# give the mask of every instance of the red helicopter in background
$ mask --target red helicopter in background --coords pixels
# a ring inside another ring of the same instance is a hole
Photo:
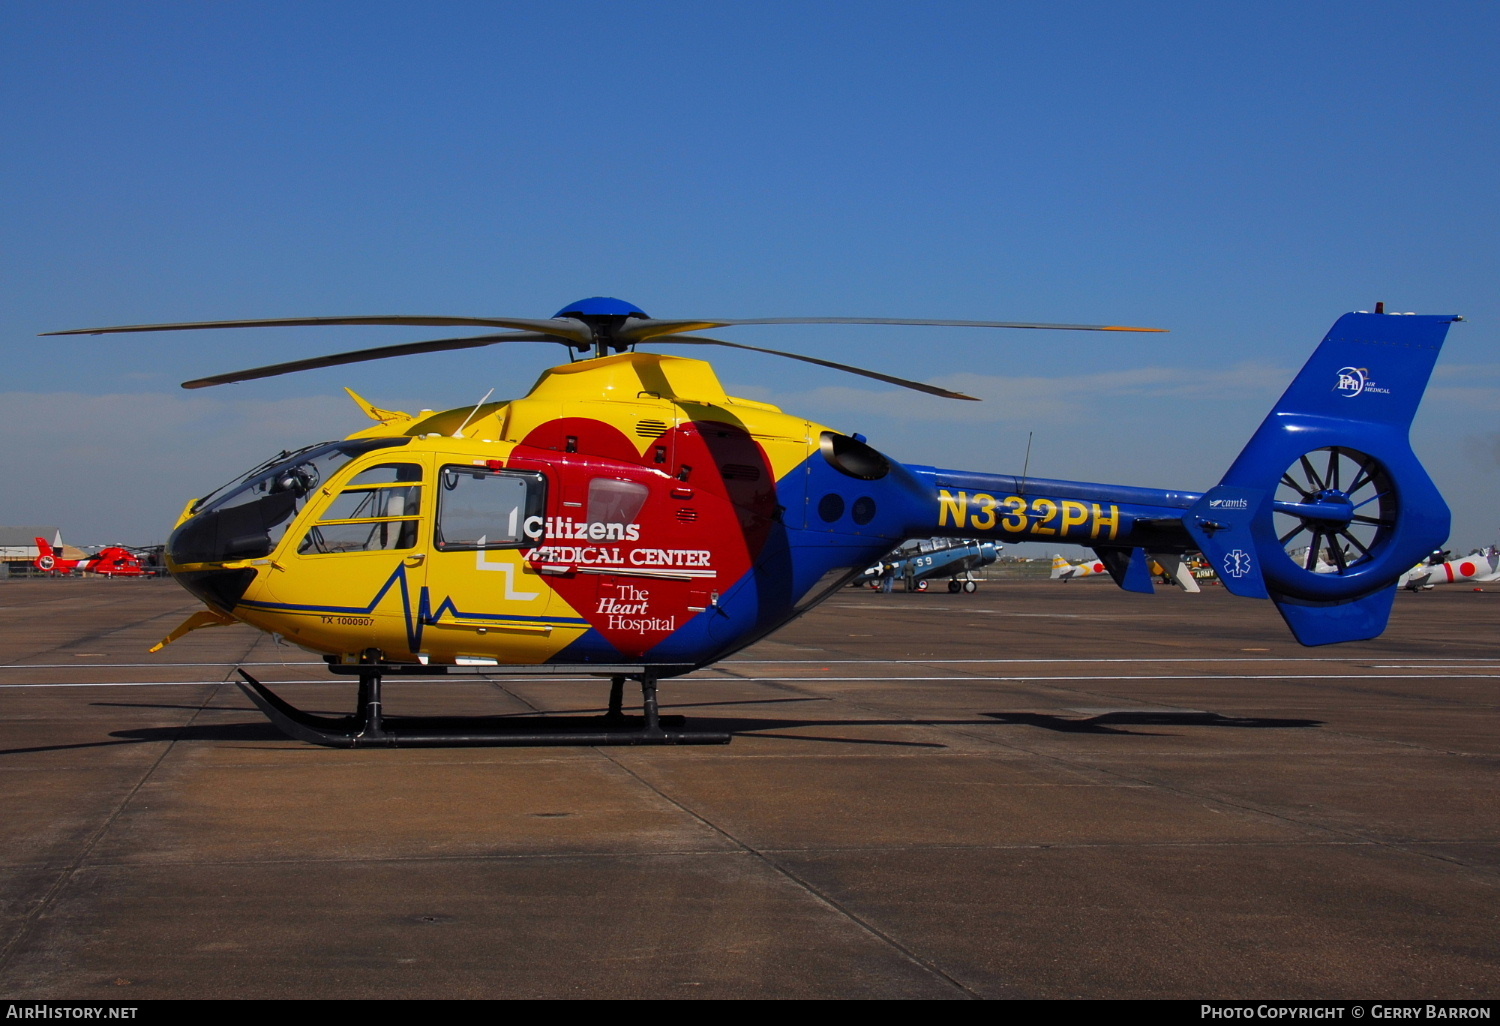
[[[42,537],[35,539],[40,555],[32,562],[37,568],[49,574],[65,575],[77,571],[111,577],[138,577],[155,576],[157,571],[144,565],[138,555],[130,550],[119,546],[109,546],[92,555],[79,559],[64,558],[59,547],[55,548]]]

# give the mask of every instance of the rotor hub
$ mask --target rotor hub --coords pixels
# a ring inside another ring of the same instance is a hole
[[[609,297],[591,297],[569,304],[555,314],[554,318],[573,317],[583,320],[592,317],[649,317],[644,311],[632,304],[625,301]]]
[[[1328,523],[1347,523],[1353,514],[1353,504],[1350,498],[1345,492],[1335,489],[1326,489],[1316,493],[1311,504],[1316,509],[1320,510],[1321,514],[1314,517]]]
[[[631,318],[649,319],[643,310],[628,302],[610,297],[590,297],[567,305],[554,316],[558,318],[571,318],[582,322],[589,328],[593,338],[593,347],[596,357],[603,357],[612,352],[625,352],[633,343],[619,339],[618,330]],[[586,351],[586,346],[575,346],[582,351]]]

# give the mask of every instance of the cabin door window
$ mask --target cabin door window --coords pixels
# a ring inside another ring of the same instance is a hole
[[[441,551],[531,547],[542,541],[545,524],[545,480],[540,473],[500,470],[448,465],[438,472],[441,485],[435,545]]]

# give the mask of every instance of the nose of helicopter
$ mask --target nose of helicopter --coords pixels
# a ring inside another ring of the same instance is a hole
[[[258,573],[254,568],[205,565],[232,557],[233,546],[220,537],[212,514],[206,517],[201,514],[179,526],[169,537],[163,551],[169,573],[186,590],[210,606],[227,613],[233,610]]]

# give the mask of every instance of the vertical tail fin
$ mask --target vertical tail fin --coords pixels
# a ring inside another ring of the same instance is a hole
[[[32,564],[38,568],[47,572],[61,571],[63,565],[59,561],[60,550],[55,550],[44,538],[36,537],[39,554]]]
[[[1232,593],[1272,599],[1300,642],[1313,645],[1375,637],[1385,628],[1399,575],[1448,538],[1449,509],[1410,447],[1408,431],[1453,317],[1351,313],[1338,320],[1222,479],[1183,520]],[[1335,573],[1315,573],[1317,555],[1327,549]],[[1307,557],[1295,562],[1286,549],[1307,547]]]

